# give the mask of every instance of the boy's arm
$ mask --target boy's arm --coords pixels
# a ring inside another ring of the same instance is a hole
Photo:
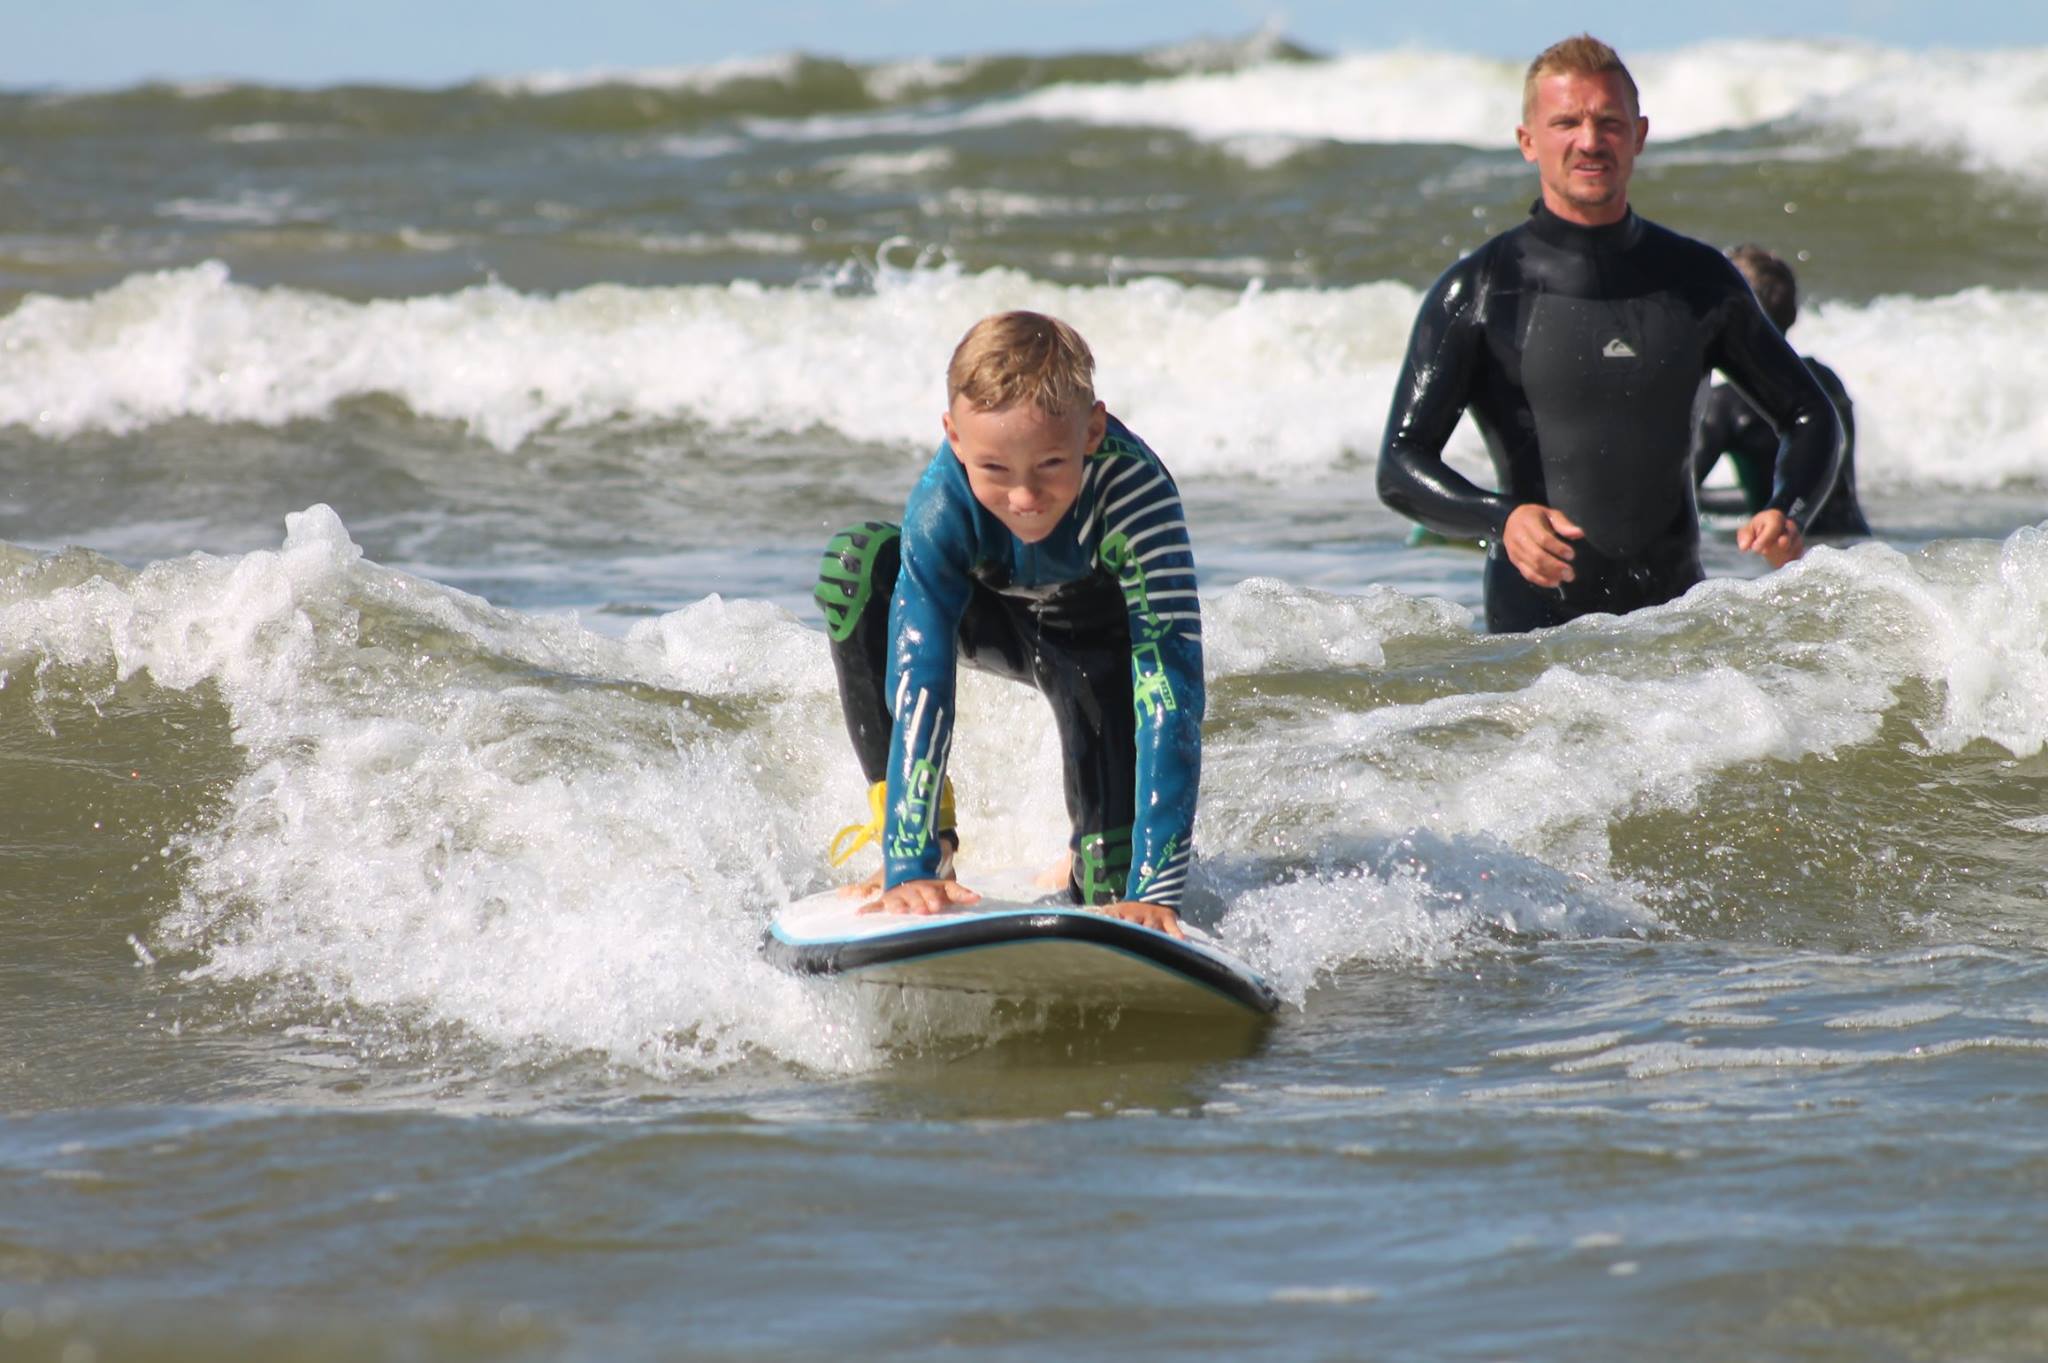
[[[886,887],[938,877],[942,852],[938,837],[939,797],[954,728],[958,629],[971,589],[973,526],[964,479],[949,477],[959,466],[945,447],[912,493],[906,508],[901,538],[901,569],[890,605],[888,683],[893,722],[887,773],[888,788],[882,841]]]
[[[1126,898],[1178,910],[1190,866],[1200,767],[1201,725],[1205,706],[1200,614],[1193,557],[1180,497],[1169,474],[1154,458],[1132,459],[1105,476],[1103,537],[1097,552],[1102,565],[1118,578],[1126,602],[1131,642],[1131,676],[1136,725],[1135,811]]]

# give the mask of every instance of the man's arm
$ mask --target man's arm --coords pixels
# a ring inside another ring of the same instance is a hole
[[[1389,507],[1439,533],[1460,538],[1499,538],[1515,505],[1509,497],[1479,487],[1447,465],[1441,455],[1468,403],[1482,347],[1481,295],[1485,284],[1483,254],[1462,259],[1441,277],[1425,297],[1412,330],[1406,358],[1396,384],[1378,462],[1377,492]]]
[[[1843,429],[1832,401],[1802,360],[1763,313],[1736,268],[1722,260],[1732,288],[1715,354],[1709,357],[1778,434],[1779,443],[1771,492],[1760,513],[1779,512],[1801,535],[1834,487],[1845,449]]]

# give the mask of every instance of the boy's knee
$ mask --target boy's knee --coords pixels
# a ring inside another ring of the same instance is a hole
[[[1085,833],[1075,840],[1072,873],[1073,888],[1083,904],[1094,906],[1114,903],[1124,899],[1130,871],[1132,848],[1132,828],[1128,826],[1102,832]]]
[[[814,594],[834,642],[843,642],[853,631],[872,599],[887,598],[900,557],[900,529],[891,524],[869,520],[841,531],[832,538],[825,549]]]

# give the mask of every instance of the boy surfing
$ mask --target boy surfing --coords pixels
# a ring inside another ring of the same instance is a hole
[[[1092,352],[1073,327],[1040,313],[1016,311],[986,317],[965,334],[950,361],[943,441],[907,500],[901,527],[872,522],[840,532],[827,547],[815,596],[824,612],[848,730],[870,788],[871,822],[843,831],[832,855],[838,865],[872,837],[882,844],[883,868],[855,891],[872,897],[862,912],[933,914],[978,902],[979,894],[952,877],[952,858],[960,843],[945,771],[952,741],[958,663],[1030,684],[1048,698],[1060,736],[1071,834],[1065,880],[1073,902],[1177,936],[1191,855],[1205,697],[1194,563],[1177,487],[1159,458],[1094,396]]]

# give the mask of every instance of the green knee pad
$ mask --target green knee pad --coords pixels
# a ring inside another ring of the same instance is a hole
[[[842,531],[833,537],[823,555],[814,596],[823,613],[831,640],[842,643],[849,637],[873,593],[873,566],[882,548],[900,537],[899,528],[893,525],[871,521]]]
[[[1130,870],[1132,850],[1132,829],[1127,827],[1085,835],[1076,843],[1073,875],[1083,903],[1094,906],[1118,902],[1124,899]]]

